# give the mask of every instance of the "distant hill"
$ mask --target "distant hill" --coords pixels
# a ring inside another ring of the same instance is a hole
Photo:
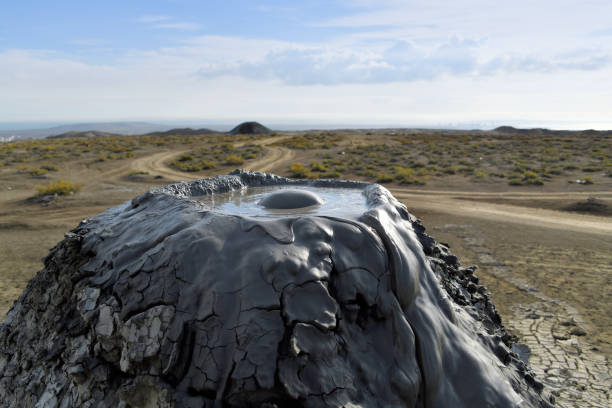
[[[608,134],[612,133],[612,131],[608,130],[602,130],[600,131],[591,129],[583,130],[554,130],[543,128],[517,128],[510,126],[501,126],[494,129],[493,128],[493,132],[508,134],[539,134],[543,135],[548,134],[573,134],[580,133],[586,135]]]
[[[217,134],[221,132],[205,128],[198,129],[188,128],[174,128],[169,130],[164,131],[160,131],[147,133],[147,135],[153,136],[176,135],[198,135],[213,134]]]
[[[14,139],[27,138],[44,138],[51,135],[59,135],[71,132],[85,132],[94,131],[111,133],[125,135],[130,135],[143,134],[158,131],[165,131],[171,128],[170,126],[157,124],[146,122],[93,122],[89,123],[80,123],[64,125],[52,127],[33,129],[5,130],[0,131],[0,139],[7,139],[11,137]]]
[[[251,121],[249,122],[244,122],[233,128],[229,133],[234,135],[239,134],[260,134],[271,133],[272,131],[268,128],[257,122]]]
[[[102,137],[117,136],[121,136],[121,135],[114,133],[97,131],[93,131],[85,131],[81,132],[75,131],[66,132],[61,134],[55,135],[47,136],[47,139],[76,138],[89,138]]]
[[[493,129],[493,131],[501,133],[515,134],[534,133],[547,133],[552,132],[548,129],[542,128],[517,128],[510,126],[501,126]]]

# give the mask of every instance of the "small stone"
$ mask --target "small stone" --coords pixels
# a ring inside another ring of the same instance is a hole
[[[587,334],[586,331],[579,327],[574,327],[570,332],[571,335],[580,336],[584,336]]]

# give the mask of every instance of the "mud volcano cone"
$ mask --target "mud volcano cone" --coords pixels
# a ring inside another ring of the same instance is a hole
[[[334,180],[296,181],[267,174],[238,171],[230,175],[171,185],[143,195],[81,223],[45,258],[45,267],[33,278],[0,327],[0,399],[3,407],[513,407],[546,407],[550,400],[527,367],[510,350],[510,341],[484,287],[478,285],[471,268],[461,268],[456,257],[424,232],[424,227],[384,188],[375,184]]]
[[[257,122],[251,121],[249,122],[244,122],[238,125],[232,129],[229,133],[233,135],[240,134],[262,134],[271,133],[270,129]]]

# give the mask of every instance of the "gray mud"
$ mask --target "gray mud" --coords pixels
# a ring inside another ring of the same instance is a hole
[[[223,407],[548,407],[552,398],[516,354],[485,288],[478,284],[472,268],[461,268],[456,257],[426,234],[422,225],[384,188],[375,184],[341,181],[294,181],[263,173],[237,172],[230,175],[167,186],[143,195],[81,223],[45,258],[45,268],[33,279],[0,326],[0,399],[7,407]],[[264,186],[345,188],[363,198],[364,211],[348,218],[321,213],[260,216],[218,211],[201,197]]]

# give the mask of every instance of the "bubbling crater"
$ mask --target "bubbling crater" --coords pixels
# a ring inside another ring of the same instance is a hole
[[[276,191],[265,196],[258,204],[269,209],[295,209],[308,207],[322,204],[323,200],[316,194],[314,192],[302,190],[286,190]]]
[[[0,326],[0,399],[6,407],[268,407],[549,407],[553,400],[524,362],[512,351],[512,338],[504,330],[486,287],[479,285],[473,267],[462,267],[446,247],[427,235],[421,223],[383,187],[375,184],[338,180],[292,180],[264,173],[237,171],[229,175],[179,183],[154,190],[82,222],[45,258],[45,267],[35,276]]]

